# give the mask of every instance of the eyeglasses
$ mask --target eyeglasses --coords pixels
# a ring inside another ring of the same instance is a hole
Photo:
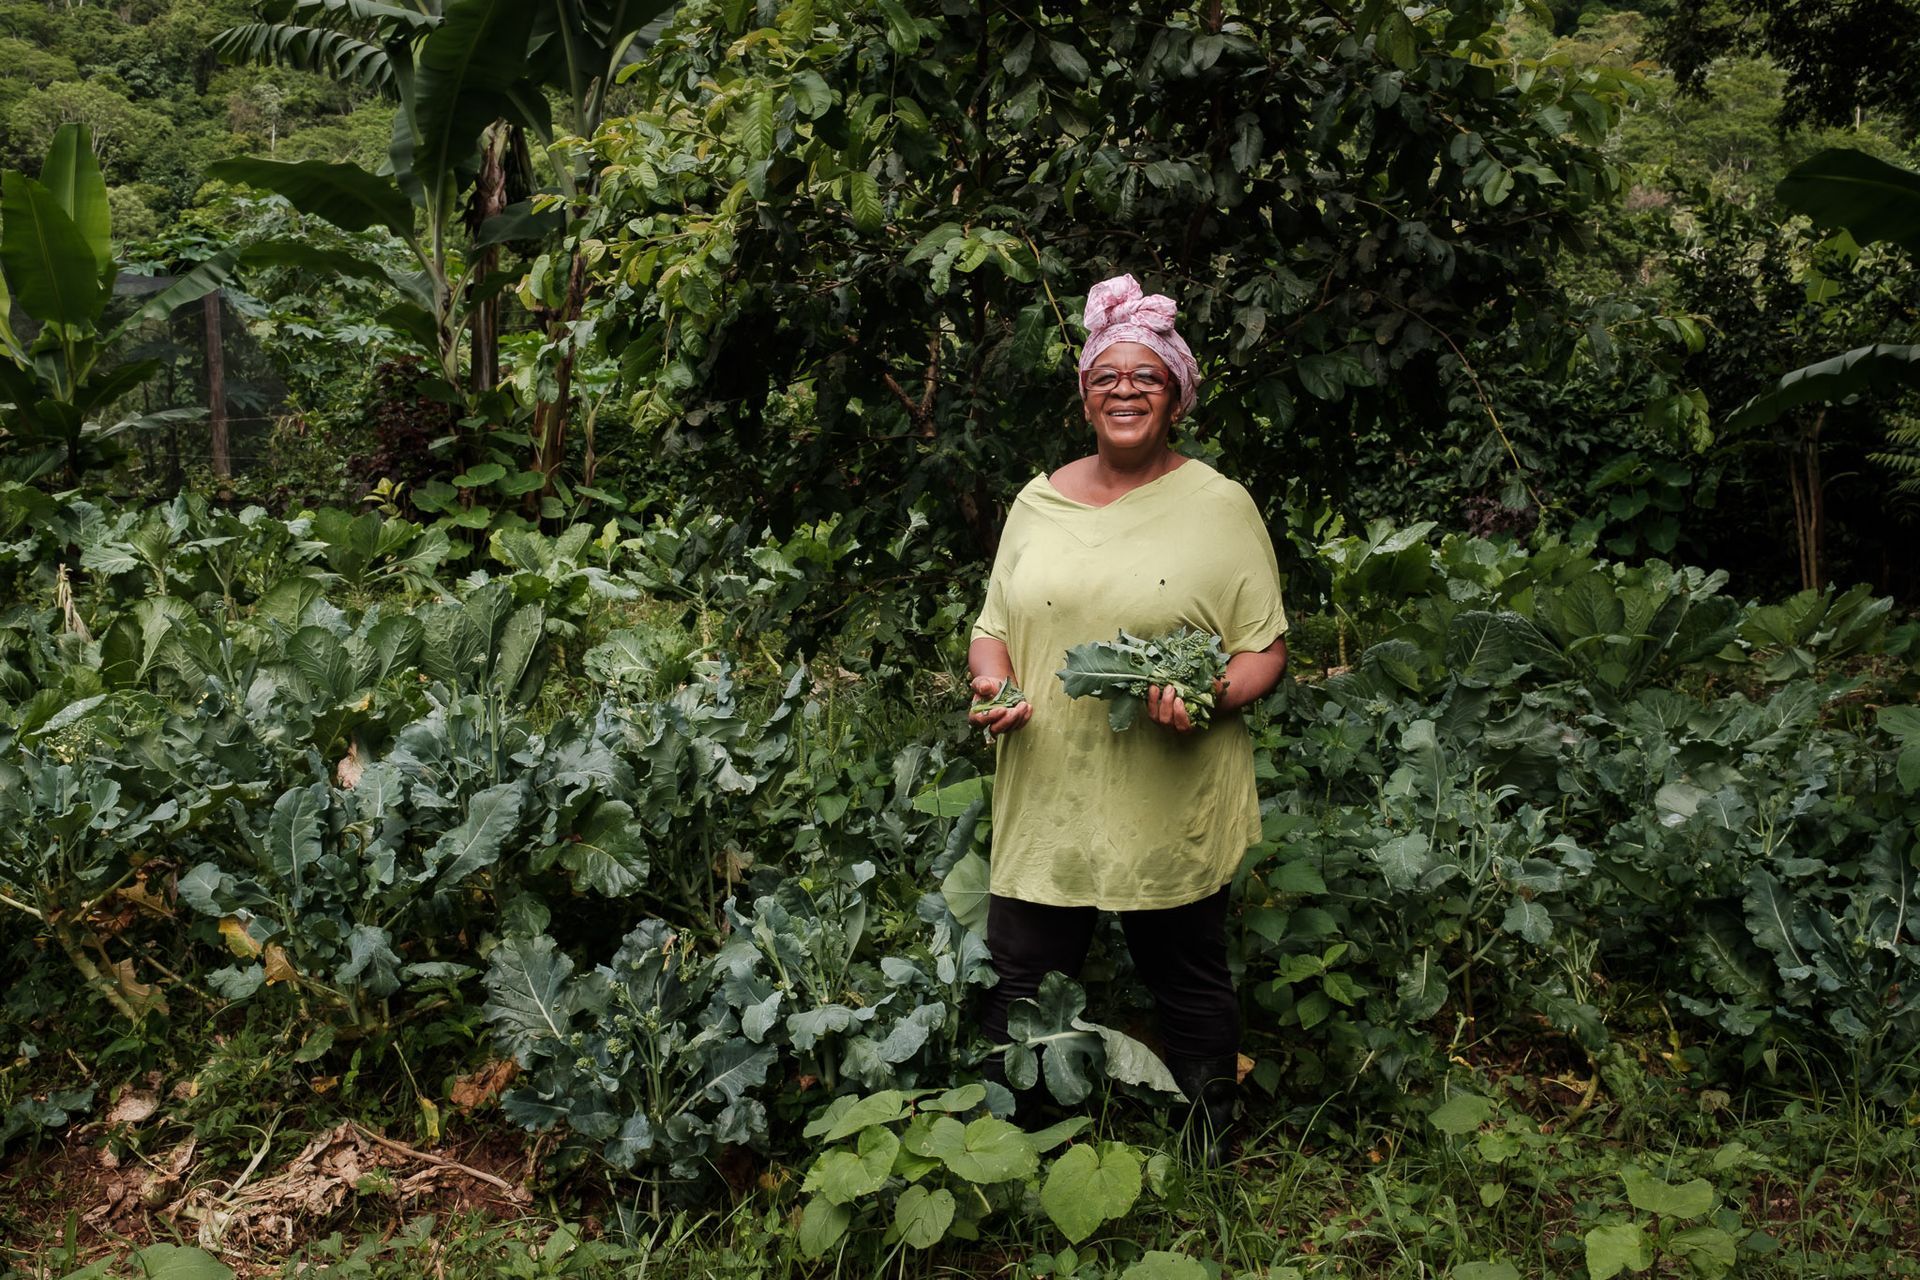
[[[1085,385],[1089,391],[1104,392],[1115,390],[1124,376],[1129,381],[1133,388],[1142,393],[1153,394],[1166,390],[1171,380],[1165,372],[1149,367],[1140,367],[1125,371],[1105,366],[1090,369],[1085,376]]]

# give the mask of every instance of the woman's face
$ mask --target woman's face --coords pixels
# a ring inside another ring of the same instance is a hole
[[[1131,376],[1123,376],[1115,386],[1105,391],[1087,390],[1083,379],[1083,411],[1103,446],[1123,452],[1163,446],[1174,418],[1178,397],[1168,367],[1150,348],[1135,342],[1118,342],[1104,349],[1085,372],[1089,379],[1099,370],[1108,369],[1126,375],[1149,370],[1159,374],[1162,384],[1159,390],[1150,392],[1136,385]]]

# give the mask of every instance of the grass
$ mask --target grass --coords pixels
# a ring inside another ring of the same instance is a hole
[[[53,1280],[95,1263],[101,1276],[144,1274],[132,1252],[153,1245],[194,1245],[202,1222],[178,1206],[285,1176],[316,1141],[347,1121],[532,1192],[518,1201],[462,1173],[421,1187],[422,1165],[358,1140],[359,1171],[329,1204],[292,1215],[281,1235],[222,1255],[243,1276],[443,1278],[473,1276],[712,1277],[716,1280],[791,1280],[814,1275],[1118,1280],[1153,1250],[1200,1260],[1208,1278],[1494,1280],[1509,1273],[1466,1266],[1507,1262],[1514,1277],[1588,1277],[1586,1233],[1605,1226],[1637,1226],[1653,1250],[1649,1276],[1694,1275],[1683,1232],[1723,1231],[1742,1279],[1920,1277],[1920,1125],[1873,1102],[1838,1063],[1782,1057],[1779,1076],[1721,1077],[1706,1065],[1731,1056],[1703,1045],[1672,1056],[1663,1025],[1620,1033],[1590,1067],[1601,1083],[1591,1098],[1565,1083],[1566,1062],[1523,1033],[1506,1054],[1493,1039],[1474,1047],[1475,1070],[1458,1066],[1450,1086],[1486,1100],[1453,1134],[1414,1104],[1406,1114],[1373,1113],[1355,1101],[1257,1097],[1237,1164],[1219,1173],[1175,1165],[1143,1190],[1132,1212],[1072,1247],[1035,1204],[988,1220],[988,1240],[916,1252],[858,1233],[836,1261],[803,1263],[792,1239],[809,1150],[796,1142],[727,1170],[732,1193],[651,1218],[644,1194],[506,1123],[489,1100],[464,1113],[450,1103],[479,1052],[473,1026],[420,1020],[400,1039],[302,1063],[300,1021],[255,1004],[196,1019],[183,1006],[169,1025],[130,1038],[61,1002],[62,983],[27,978],[8,993],[15,1027],[39,1026],[38,1057],[0,1066],[0,1102],[71,1084],[83,1066],[96,1096],[87,1122],[14,1140],[0,1164],[0,1280]],[[1094,1117],[1099,1135],[1150,1149],[1169,1143],[1160,1107],[1102,1094]],[[1712,1202],[1681,1217],[1636,1207],[1622,1172],[1636,1169],[1675,1189],[1703,1181]],[[138,1173],[165,1165],[191,1141],[178,1186],[145,1205]],[[153,1093],[160,1109],[130,1125],[104,1122],[128,1091]],[[429,1116],[419,1098],[442,1100]]]
[[[1687,1232],[1724,1231],[1741,1278],[1920,1276],[1920,1132],[1839,1094],[1753,1086],[1732,1106],[1662,1081],[1624,1105],[1605,1097],[1569,1127],[1527,1111],[1527,1081],[1491,1078],[1474,1083],[1491,1105],[1482,1124],[1443,1134],[1428,1119],[1350,1122],[1347,1137],[1329,1142],[1257,1114],[1236,1165],[1217,1172],[1176,1166],[1144,1188],[1132,1213],[1072,1247],[1037,1209],[990,1219],[990,1240],[917,1252],[859,1235],[835,1261],[803,1264],[789,1239],[801,1169],[768,1163],[732,1205],[646,1217],[622,1212],[630,1200],[586,1170],[540,1189],[535,1205],[476,1205],[449,1194],[407,1201],[395,1193],[401,1174],[363,1177],[341,1205],[298,1223],[291,1249],[261,1248],[224,1259],[242,1274],[326,1277],[711,1277],[715,1280],[781,1280],[818,1275],[926,1277],[964,1275],[1092,1280],[1123,1276],[1153,1250],[1200,1260],[1208,1277],[1416,1280],[1505,1275],[1465,1264],[1507,1262],[1520,1277],[1586,1276],[1586,1232],[1606,1225],[1636,1224],[1653,1247],[1652,1275],[1699,1275],[1687,1261]],[[193,1222],[140,1213],[105,1231],[82,1225],[90,1183],[73,1153],[107,1148],[140,1159],[138,1135],[108,1135],[96,1124],[0,1170],[0,1195],[10,1207],[3,1280],[50,1280],[97,1261],[100,1275],[142,1275],[131,1251],[154,1243],[193,1244]],[[175,1130],[227,1126],[193,1177],[219,1187],[237,1176],[248,1150],[270,1152],[262,1177],[312,1137],[309,1129],[264,1134],[257,1122],[279,1099],[261,1078],[232,1080],[258,1107],[176,1108]],[[1700,1180],[1712,1187],[1710,1208],[1666,1216],[1634,1206],[1621,1171],[1638,1168],[1674,1188]],[[1168,1139],[1158,1121],[1119,1099],[1102,1114],[1102,1134],[1148,1147]],[[443,1150],[461,1153],[525,1137],[481,1119],[456,1120]],[[311,1108],[290,1112],[311,1129],[323,1116]],[[497,1167],[514,1167],[525,1149],[500,1152]]]

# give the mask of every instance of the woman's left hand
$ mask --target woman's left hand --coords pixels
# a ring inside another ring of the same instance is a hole
[[[1151,720],[1175,733],[1184,735],[1193,732],[1195,728],[1183,699],[1179,697],[1173,686],[1154,685],[1149,687],[1146,703],[1147,714]],[[1216,696],[1223,690],[1226,682],[1216,680],[1214,691]]]

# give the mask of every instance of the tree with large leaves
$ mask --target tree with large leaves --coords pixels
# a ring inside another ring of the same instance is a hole
[[[1920,8],[1908,0],[1678,0],[1657,24],[1656,56],[1675,71],[1683,88],[1695,93],[1707,93],[1710,67],[1729,53],[1763,54],[1787,73],[1779,121],[1784,128],[1808,122],[1838,125],[1856,124],[1863,109],[1884,112],[1899,120],[1908,131],[1920,126],[1920,95],[1915,95],[1910,68],[1920,49]]]
[[[1845,229],[1861,249],[1883,242],[1920,257],[1920,174],[1851,149],[1829,149],[1794,169],[1779,185],[1777,195],[1784,205],[1822,227]],[[1758,425],[1802,406],[1821,403],[1842,403],[1864,396],[1893,394],[1920,389],[1920,343],[1872,343],[1783,374],[1774,387],[1748,401],[1731,417],[1732,426]]]
[[[119,269],[112,246],[107,192],[85,126],[73,123],[56,131],[38,179],[11,170],[0,176],[0,402],[8,405],[0,419],[0,476],[21,481],[56,479],[65,485],[119,457],[116,438],[153,420],[136,414],[106,421],[116,403],[158,371],[157,361],[113,361],[125,338],[138,325],[205,296],[219,285],[221,268],[188,273],[109,327],[105,320]],[[15,307],[35,328],[14,328]]]
[[[784,532],[834,519],[837,539],[877,551],[929,524],[957,556],[981,556],[1018,481],[1070,450],[1079,300],[1093,281],[1124,270],[1174,297],[1209,380],[1190,431],[1199,450],[1224,450],[1234,472],[1275,503],[1295,477],[1338,492],[1360,442],[1374,433],[1412,449],[1453,400],[1485,410],[1468,363],[1478,337],[1512,331],[1517,348],[1564,353],[1586,332],[1565,322],[1548,266],[1621,186],[1603,147],[1632,75],[1517,56],[1503,37],[1505,5],[1473,2],[1427,11],[1375,1],[1176,4],[1146,15],[1124,5],[959,7],[923,0],[795,2],[687,4],[633,82],[644,107],[608,123],[594,143],[610,167],[591,233],[608,245],[597,271],[600,333],[621,357],[647,442],[677,487]],[[875,567],[881,578],[919,573],[905,561]]]
[[[1911,255],[1920,254],[1920,175],[1853,149],[1827,149],[1790,172],[1776,190],[1784,206],[1811,219],[1819,227],[1844,229],[1861,250],[1885,242]],[[1828,408],[1874,398],[1891,399],[1920,390],[1920,343],[1872,342],[1787,372],[1770,387],[1741,405],[1728,419],[1729,429],[1746,430],[1799,416],[1803,422],[1804,449],[1817,459],[1819,433]],[[1803,480],[1796,474],[1795,497],[1800,523],[1803,586],[1818,587],[1825,581],[1820,554],[1822,492],[1817,468]]]
[[[278,193],[302,210],[350,231],[384,227],[406,246],[417,270],[391,271],[369,261],[313,264],[390,282],[397,297],[385,316],[430,355],[438,372],[439,392],[479,421],[508,426],[517,409],[499,389],[497,298],[511,275],[498,267],[500,245],[560,238],[568,218],[523,198],[537,181],[529,138],[550,154],[558,200],[577,214],[594,189],[595,169],[579,149],[560,149],[548,93],[566,103],[566,129],[587,134],[599,128],[615,78],[642,46],[668,0],[454,0],[413,10],[367,0],[276,0],[262,8],[261,21],[225,32],[215,44],[223,56],[332,72],[390,97],[397,106],[389,173],[375,174],[349,164],[238,159],[214,165],[210,176]],[[563,354],[532,408],[533,471],[490,464],[504,493],[553,492],[560,468],[571,401],[571,354]],[[552,340],[577,318],[584,294],[576,287],[545,320]],[[484,524],[487,512],[467,510],[463,523]]]

